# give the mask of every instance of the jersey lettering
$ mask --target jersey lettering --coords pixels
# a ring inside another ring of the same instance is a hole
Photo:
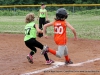
[[[30,32],[31,28],[27,28],[26,30],[25,28],[25,35],[30,35]]]
[[[61,26],[57,26],[53,29],[55,29],[55,33],[58,34],[62,34],[63,32],[63,27]]]

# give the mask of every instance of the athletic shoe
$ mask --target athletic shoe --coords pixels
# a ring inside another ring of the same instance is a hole
[[[49,60],[48,62],[47,60],[45,64],[48,65],[52,65],[50,64],[54,63],[54,61],[50,59]]]
[[[27,55],[27,60],[28,58],[29,63],[33,64],[33,57],[31,55]]]
[[[50,63],[54,63],[54,61],[50,59],[48,60],[52,62]]]
[[[70,60],[69,61],[65,61],[65,65],[72,64],[74,63]]]
[[[45,45],[42,50],[41,54],[43,55],[48,52],[48,47],[49,46]]]

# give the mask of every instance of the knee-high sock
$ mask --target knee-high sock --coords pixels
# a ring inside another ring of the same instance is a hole
[[[47,53],[45,53],[44,56],[46,61],[49,61],[49,58]]]
[[[56,55],[56,51],[49,48],[49,52],[55,55]]]
[[[65,58],[66,61],[69,61],[70,59],[68,55],[66,55]]]

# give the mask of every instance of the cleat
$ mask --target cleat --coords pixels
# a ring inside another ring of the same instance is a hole
[[[41,54],[43,55],[48,52],[48,47],[49,46],[45,45],[42,50]]]
[[[47,60],[45,64],[48,65],[52,65],[50,64],[54,63],[54,61],[50,59],[48,62]]]
[[[50,63],[54,63],[54,61],[50,59],[48,60],[52,62]]]
[[[72,64],[74,63],[70,60],[69,61],[65,61],[65,65]]]
[[[27,60],[28,58],[29,63],[33,64],[33,59],[31,55],[27,55]]]

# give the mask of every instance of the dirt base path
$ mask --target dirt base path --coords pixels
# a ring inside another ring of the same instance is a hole
[[[24,73],[31,72],[41,69],[47,68],[53,66],[51,65],[44,65],[45,61],[44,57],[40,54],[40,50],[38,49],[37,53],[35,54],[33,58],[34,58],[34,64],[31,64],[27,61],[26,56],[30,51],[25,45],[23,41],[23,39],[24,35],[20,34],[0,34],[0,75],[19,75]],[[72,40],[74,39],[69,39],[68,44],[67,43],[69,55],[72,61],[75,63],[83,62],[89,60],[97,58],[100,58],[100,41],[96,40],[92,40],[80,39],[77,41]],[[65,74],[70,75],[100,75],[100,60],[96,61],[92,63],[89,63],[85,64],[82,66],[74,67],[62,66],[58,68],[45,72],[44,72],[37,74],[34,75],[38,75],[67,75]],[[36,39],[38,40],[45,45],[46,44],[51,48],[57,50],[57,45],[54,43],[53,38],[54,37],[49,37],[49,39],[41,38],[42,39],[38,38]],[[53,55],[49,53],[48,53],[50,58],[54,60],[55,61],[60,61],[64,62],[64,57],[60,58],[58,58]],[[99,71],[97,72],[86,72],[88,71]],[[65,71],[70,71],[68,72],[67,72]],[[71,71],[73,72],[69,72]],[[55,72],[52,72],[53,71]]]

